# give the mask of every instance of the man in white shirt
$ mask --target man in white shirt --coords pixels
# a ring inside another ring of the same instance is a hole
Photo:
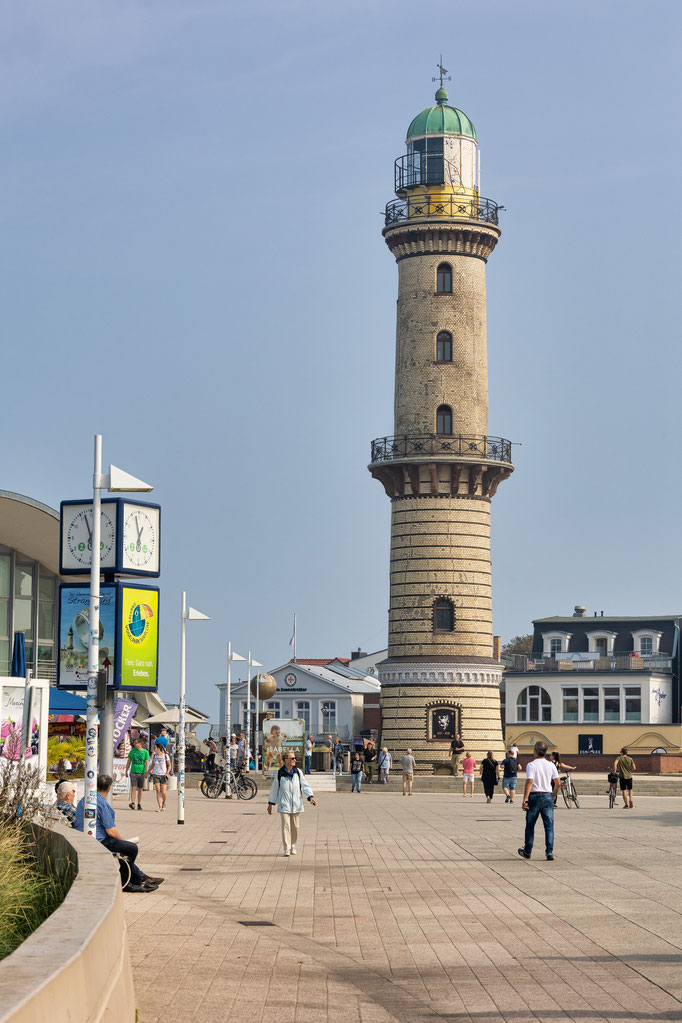
[[[538,816],[542,816],[545,833],[546,860],[553,860],[554,830],[554,800],[560,788],[559,776],[555,764],[545,759],[548,746],[539,740],[534,747],[535,758],[527,764],[522,809],[526,811],[526,822],[524,847],[518,849],[518,854],[526,859],[530,859],[533,846],[535,826]]]

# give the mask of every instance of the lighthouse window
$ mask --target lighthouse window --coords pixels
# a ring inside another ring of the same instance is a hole
[[[437,293],[452,293],[452,270],[450,265],[446,263],[441,263],[437,269]]]
[[[408,143],[407,164],[407,175],[403,174],[403,157],[400,162],[400,186],[413,187],[417,185],[440,184],[444,183],[443,142],[443,137],[431,137],[418,139]]]
[[[452,410],[449,406],[443,405],[437,409],[437,414],[436,431],[438,436],[448,435],[452,435]]]
[[[434,607],[434,631],[439,632],[452,632],[454,629],[454,609],[451,601],[443,598],[435,602]]]
[[[440,332],[437,336],[437,362],[452,362],[452,335],[448,332]]]

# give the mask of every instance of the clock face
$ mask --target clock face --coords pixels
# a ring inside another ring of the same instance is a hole
[[[65,569],[81,569],[85,571],[90,568],[92,552],[92,504],[65,506],[63,511],[62,526],[63,547],[62,554]],[[100,559],[102,569],[113,568],[115,560],[116,532],[114,512],[103,504],[101,512]]]
[[[128,570],[151,574],[159,572],[159,508],[138,504],[125,503],[123,507],[123,538],[122,571]]]

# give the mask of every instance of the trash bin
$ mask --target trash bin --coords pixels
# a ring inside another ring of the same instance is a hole
[[[312,762],[311,766],[313,771],[330,771],[332,767],[332,758],[330,750],[325,752],[313,752],[312,757]]]

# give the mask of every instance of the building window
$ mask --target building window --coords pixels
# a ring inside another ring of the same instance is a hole
[[[644,656],[648,656],[652,655],[653,651],[653,641],[652,637],[648,636],[643,636],[640,640],[640,654]]]
[[[326,733],[335,733],[337,728],[336,717],[336,701],[323,701],[321,705],[322,717],[322,730]]]
[[[454,629],[454,607],[452,601],[446,598],[441,598],[434,603],[433,618],[433,628],[435,632],[452,632]]]
[[[278,700],[270,700],[264,705],[264,709],[268,712],[273,714],[274,718],[281,719],[281,702]]]
[[[641,688],[638,686],[625,686],[625,718],[626,722],[641,722]]]
[[[599,691],[598,687],[584,687],[582,692],[583,694],[583,722],[597,722],[599,719]]]
[[[303,719],[305,723],[305,731],[307,735],[311,730],[310,713],[311,714],[309,701],[298,701],[296,704],[296,715],[297,719]]]
[[[619,686],[604,686],[604,722],[619,722],[621,718],[621,695]]]
[[[566,687],[562,689],[563,697],[563,722],[578,722],[578,708],[579,710],[578,699],[579,693],[577,687]]]
[[[605,657],[607,654],[607,639],[604,637],[600,637],[595,639],[595,650],[599,655],[601,657]]]
[[[452,337],[450,333],[442,330],[437,336],[437,362],[452,362]]]
[[[452,293],[452,270],[450,265],[446,263],[441,263],[437,269],[437,293]]]
[[[550,640],[550,652],[553,656],[559,653],[563,653],[563,641],[559,638],[554,638]]]
[[[517,722],[551,722],[551,700],[546,690],[539,686],[527,686],[519,695],[516,702],[517,716]]]
[[[436,431],[439,436],[452,435],[452,408],[446,405],[438,406],[437,412]]]

